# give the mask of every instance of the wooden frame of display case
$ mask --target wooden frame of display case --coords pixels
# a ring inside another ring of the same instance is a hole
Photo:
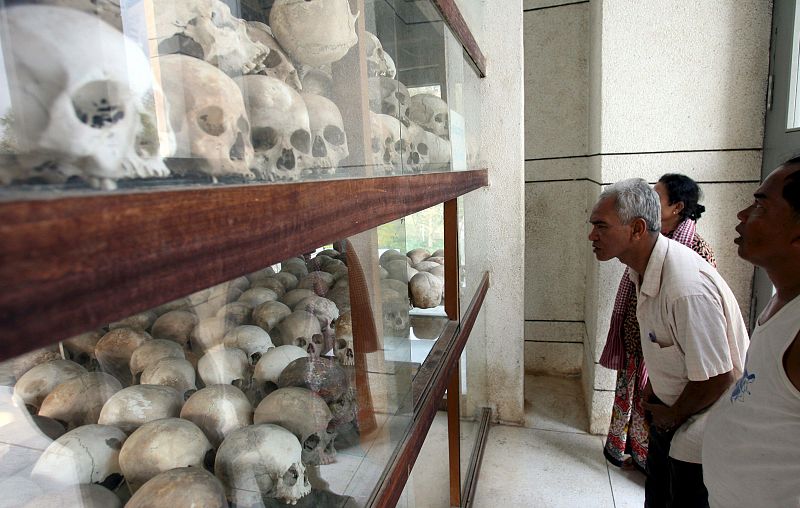
[[[460,505],[458,362],[490,283],[486,274],[459,324],[457,197],[489,184],[487,169],[469,171],[279,184],[179,188],[96,195],[85,194],[0,202],[0,354],[1,361],[228,280],[441,203],[445,203],[446,309],[449,321],[436,345],[415,377],[413,393],[420,393],[411,425],[369,502],[370,506],[394,506],[400,496],[446,388],[457,395],[448,398],[450,504]],[[355,107],[341,112],[349,129],[353,165],[370,168],[367,104],[364,94],[354,98],[352,82],[366,86],[363,44],[358,44],[333,70],[334,75],[351,77],[351,83],[333,90],[337,98],[356,100]],[[464,48],[481,77],[486,76],[486,60],[454,0],[431,0]],[[355,11],[364,12],[364,0],[349,0]],[[359,34],[365,30],[363,15],[356,24]]]

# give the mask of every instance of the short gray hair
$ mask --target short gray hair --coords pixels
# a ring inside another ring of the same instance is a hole
[[[659,232],[661,228],[661,222],[660,217],[661,213],[659,196],[643,178],[632,178],[616,182],[601,193],[599,200],[610,198],[615,198],[615,208],[622,223],[627,225],[637,218],[642,218],[646,223],[648,231]]]

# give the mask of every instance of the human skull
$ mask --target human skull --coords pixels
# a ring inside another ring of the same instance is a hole
[[[173,310],[165,313],[158,317],[151,328],[151,334],[154,339],[160,339],[173,341],[182,346],[186,345],[192,331],[198,323],[197,317],[194,313],[183,310]]]
[[[346,158],[349,154],[343,120],[338,107],[330,100],[319,95],[303,92],[302,95],[308,110],[312,140],[312,147],[311,151],[312,159],[310,168],[315,175],[330,175],[335,173],[341,161]]]
[[[405,125],[408,123],[407,114],[407,109],[410,95],[404,84],[392,78],[382,77],[371,77],[368,82],[369,104],[370,110],[376,113],[385,114],[397,118]]]
[[[241,349],[235,348],[223,348],[210,349],[203,355],[198,362],[197,369],[199,375],[203,382],[207,386],[217,384],[230,384],[236,382],[242,385],[249,381],[250,377],[249,372],[249,363],[247,355]]]
[[[260,43],[269,48],[269,53],[263,61],[263,68],[259,73],[278,79],[299,92],[302,88],[301,83],[297,71],[283,50],[274,38],[270,27],[257,21],[246,21],[247,29],[247,33],[251,39]]]
[[[207,471],[196,467],[183,467],[168,470],[158,474],[143,484],[124,506],[128,508],[151,508],[156,506],[177,507],[228,508],[224,487],[216,477]]]
[[[278,42],[295,60],[303,64],[318,66],[340,60],[358,40],[355,29],[355,24],[358,14],[352,14],[348,0],[276,0],[273,4],[270,13],[269,24]]]
[[[147,310],[133,315],[121,320],[107,324],[110,331],[117,328],[130,328],[145,331],[150,328],[158,316],[157,316],[155,312],[151,310]]]
[[[299,287],[286,293],[281,297],[280,301],[289,307],[292,308],[298,303],[304,299],[311,296],[319,296],[312,289],[300,288]]]
[[[253,418],[255,424],[269,423],[278,425],[292,432],[299,440],[302,446],[302,463],[308,465],[324,465],[334,462],[336,453],[333,443],[336,434],[327,430],[332,417],[330,409],[322,398],[305,388],[289,387],[276,390],[265,397],[256,409]]]
[[[275,330],[279,341],[283,344],[292,344],[294,340],[300,337],[310,339],[313,335],[323,333],[318,318],[313,314],[304,310],[295,310],[278,324]]]
[[[389,301],[384,301],[382,306],[383,328],[385,334],[397,337],[407,336],[410,324],[409,303],[406,296],[403,301],[397,301],[400,299],[393,299]]]
[[[292,341],[292,344],[307,351],[309,357],[317,358],[322,354],[326,353],[329,349],[325,344],[325,339],[323,334],[316,334],[309,338],[303,337],[298,337]]]
[[[304,310],[316,316],[319,321],[320,328],[323,329],[331,326],[332,322],[339,317],[339,311],[335,303],[326,298],[315,296],[311,296],[302,300],[295,305],[294,310]]]
[[[315,294],[319,296],[324,296],[333,285],[335,278],[331,273],[318,270],[311,272],[299,282],[298,289],[308,289],[314,291]]]
[[[252,169],[259,179],[274,181],[294,181],[299,179],[304,169],[310,164],[311,138],[309,115],[306,105],[299,93],[279,79],[258,75],[238,77],[237,82],[245,99],[252,126],[252,143],[256,154]]]
[[[179,416],[183,402],[182,394],[172,387],[153,385],[136,385],[121,390],[112,395],[102,408],[98,421],[99,424],[113,426],[129,434],[147,422],[163,418]]]
[[[179,54],[159,56],[155,61],[160,73],[162,87],[170,105],[170,120],[178,138],[175,158],[168,161],[172,169],[179,174],[201,173],[215,178],[223,176],[236,176],[246,179],[254,178],[250,170],[254,154],[250,138],[250,126],[242,96],[233,80],[217,68],[198,59]],[[175,5],[186,4],[177,1]]]
[[[52,487],[63,487],[76,484],[102,483],[108,481],[112,475],[116,475],[116,483],[119,483],[120,470],[119,459],[120,450],[127,437],[123,431],[111,425],[88,424],[78,427],[58,438],[47,447],[34,466],[31,475],[33,480]]]
[[[232,385],[220,384],[206,387],[194,393],[186,402],[180,412],[180,417],[196,424],[204,433],[214,447],[218,448],[227,435],[236,430],[252,424],[252,405],[244,393],[238,388]]]
[[[419,173],[429,170],[442,169],[446,167],[450,160],[450,147],[449,142],[423,129],[415,123],[411,123],[401,130],[401,138],[397,144],[397,148],[401,155],[401,160],[405,172]]]
[[[303,349],[294,345],[281,345],[267,351],[260,359],[255,368],[253,376],[256,382],[262,384],[269,382],[277,384],[278,379],[285,367],[298,358],[305,358],[309,354]]]
[[[299,499],[311,492],[311,486],[307,478],[301,457],[302,447],[295,435],[280,426],[269,424],[260,424],[242,428],[231,433],[220,445],[215,461],[214,471],[225,487],[228,500],[237,506],[261,506],[268,498],[276,498],[288,504],[296,504]]]
[[[96,370],[97,363],[94,351],[97,343],[106,332],[99,330],[94,330],[65,339],[62,343],[70,358],[75,362],[90,370]]]
[[[238,301],[226,304],[217,311],[216,316],[223,318],[230,324],[233,326],[238,326],[246,323],[251,320],[253,306],[247,303]]]
[[[51,418],[63,423],[66,429],[71,430],[79,426],[97,423],[101,411],[106,402],[115,393],[121,390],[122,386],[117,379],[108,374],[101,372],[89,372],[67,380],[56,386],[44,399],[39,411],[39,415]]]
[[[268,301],[256,307],[253,311],[253,323],[266,331],[271,331],[281,321],[293,312],[286,304],[276,301]]]
[[[289,272],[283,271],[275,274],[275,278],[280,281],[283,285],[286,291],[289,291],[293,289],[297,288],[299,281],[298,277]]]
[[[268,288],[258,286],[260,287],[254,287],[245,291],[240,297],[238,301],[254,308],[263,303],[270,301],[276,301],[279,297],[276,291]]]
[[[342,397],[349,387],[347,375],[344,370],[339,364],[328,358],[316,358],[306,357],[294,360],[284,368],[277,381],[278,387],[304,387],[319,395],[328,403],[335,401]]]
[[[281,272],[288,272],[292,274],[299,280],[308,275],[308,269],[305,262],[302,258],[291,258],[281,262]]]
[[[364,42],[368,68],[368,76],[373,77],[382,77],[395,78],[396,74],[396,67],[394,62],[390,55],[386,53],[379,39],[374,34],[364,31],[365,38]]]
[[[129,363],[131,375],[134,384],[138,384],[142,373],[148,366],[157,362],[162,359],[168,357],[185,359],[185,354],[180,344],[170,340],[158,339],[154,339],[145,342],[132,353]]]
[[[195,369],[188,360],[177,358],[164,358],[155,363],[148,366],[143,372],[141,376],[141,380],[142,385],[157,385],[168,386],[176,389],[184,400],[193,392],[197,389]]]
[[[27,178],[36,177],[59,183],[77,175],[96,188],[115,189],[119,179],[169,176],[169,172],[161,157],[170,155],[174,148],[174,138],[167,124],[158,130],[156,124],[153,76],[146,56],[135,43],[98,18],[75,9],[45,5],[21,5],[5,9],[5,29],[10,42],[5,58],[9,71],[9,84],[19,152],[18,160]],[[0,182],[14,177],[0,174]]]
[[[228,332],[223,338],[223,343],[226,348],[238,348],[246,353],[250,361],[251,365],[255,365],[264,353],[275,346],[272,341],[270,336],[265,330],[258,326],[250,325],[241,325]]]
[[[286,287],[282,281],[275,275],[269,275],[271,276],[255,279],[252,284],[252,290],[271,290],[279,299],[286,291]],[[257,303],[262,303],[267,299],[262,299],[264,300]],[[295,280],[295,286],[296,284],[296,278]],[[265,297],[266,293],[264,293]]]
[[[441,303],[444,287],[443,283],[439,278],[432,274],[427,272],[419,272],[409,281],[409,290],[411,294],[413,306],[420,308],[432,308],[437,306]]]
[[[341,365],[350,366],[355,364],[354,357],[354,348],[353,344],[354,340],[352,326],[352,315],[350,311],[346,311],[335,321],[335,332],[334,355]]]
[[[334,96],[333,90],[334,90],[333,80],[331,74],[321,69],[313,67],[302,67],[299,72],[302,85],[303,92],[314,94],[333,100]]]
[[[449,139],[449,109],[447,103],[440,98],[434,95],[426,93],[421,93],[410,97],[408,102],[407,115],[409,119],[422,127],[427,131],[431,132],[445,139]]]
[[[157,38],[159,55],[179,53],[205,61],[231,76],[259,72],[263,67],[263,62],[270,52],[269,48],[253,40],[248,36],[247,25],[244,21],[233,16],[227,4],[218,0],[194,0],[190,2],[175,2],[168,0],[154,0],[152,7],[155,17],[155,37]]]
[[[412,265],[415,265],[428,258],[431,256],[430,252],[423,248],[418,248],[410,250],[405,254],[409,259]]]
[[[117,328],[106,333],[97,343],[95,350],[95,355],[102,370],[112,375],[125,386],[131,385],[134,381],[130,371],[130,360],[135,350],[148,341],[152,340],[151,336],[146,332],[129,328]]]
[[[124,443],[119,454],[119,466],[133,495],[146,482],[160,473],[176,468],[189,466],[202,468],[209,462],[213,452],[212,446],[200,428],[190,421],[178,418],[161,418],[144,424],[134,431]]]
[[[387,175],[401,174],[402,170],[401,155],[397,148],[400,146],[396,143],[400,140],[401,132],[401,123],[397,118],[384,114],[380,114],[370,111],[371,141],[371,150],[373,154],[373,162],[378,167]]]
[[[87,372],[85,368],[72,361],[59,359],[37,365],[21,376],[14,386],[14,396],[20,398],[25,405],[38,411],[45,397],[57,386],[66,380],[71,379]]]

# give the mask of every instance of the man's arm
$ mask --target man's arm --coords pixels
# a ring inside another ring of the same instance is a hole
[[[734,374],[730,371],[716,376],[704,381],[690,381],[684,388],[681,394],[673,406],[654,404],[644,401],[642,405],[644,409],[652,413],[652,423],[657,427],[664,430],[673,430],[680,426],[691,416],[710,406],[724,394],[734,381]]]

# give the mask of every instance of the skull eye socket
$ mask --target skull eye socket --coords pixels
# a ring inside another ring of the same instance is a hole
[[[301,129],[298,129],[291,134],[290,141],[291,145],[298,150],[304,153],[308,153],[311,145],[311,137],[309,132]]]
[[[446,122],[446,115],[443,113],[439,113],[434,116],[434,121],[438,123],[442,123],[442,124]]]
[[[345,142],[345,135],[343,131],[338,127],[333,125],[329,125],[324,128],[323,135],[326,141],[330,144],[337,146],[342,146]]]
[[[216,106],[210,106],[198,112],[197,121],[198,126],[206,133],[213,136],[219,136],[225,132],[224,115],[222,109]]]
[[[428,146],[424,143],[419,143],[417,146],[417,150],[421,156],[427,156],[428,154]]]
[[[121,94],[117,86],[112,83],[100,81],[94,81],[82,86],[72,97],[72,103],[74,111],[79,120],[90,127],[100,129],[113,125],[125,118],[125,111],[120,98]]]
[[[307,451],[313,451],[319,446],[320,442],[320,438],[317,434],[313,434],[304,441],[303,445],[303,449]]]
[[[265,58],[263,62],[266,67],[271,69],[276,67],[282,63],[282,59],[276,50],[271,50]]]
[[[405,105],[407,99],[406,97],[403,93],[399,92],[395,92],[395,96],[398,100],[400,104]]]
[[[255,150],[264,151],[271,149],[277,144],[278,138],[278,133],[272,127],[255,127],[252,132],[252,143]]]
[[[299,478],[299,475],[294,465],[285,472],[283,476],[283,481],[286,485],[290,486],[294,486]]]

